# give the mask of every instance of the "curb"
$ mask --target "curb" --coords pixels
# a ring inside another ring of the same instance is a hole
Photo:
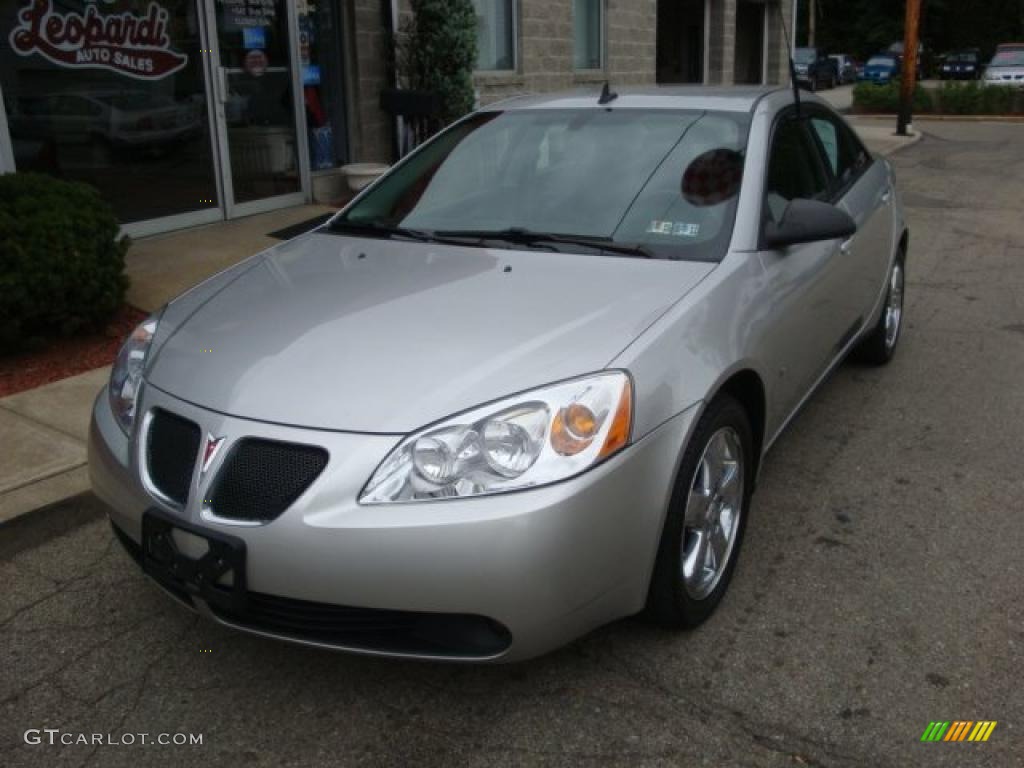
[[[65,535],[86,524],[103,518],[105,509],[92,493],[87,491],[20,514],[0,523],[0,562],[8,561],[24,550],[36,548],[51,540]]]
[[[915,145],[923,139],[924,135],[921,131],[914,131],[914,133],[910,136],[908,141],[901,143],[889,150],[881,153],[883,156],[890,157],[897,154],[902,151]]]
[[[1024,123],[1024,115],[1018,116],[1002,115],[1004,116],[994,115],[989,116],[983,115],[913,115],[913,122],[920,122],[932,121],[939,122],[968,122],[972,123],[983,122],[1004,123],[1011,124]],[[894,114],[879,114],[875,113],[863,114],[848,112],[844,116],[855,119],[886,120],[894,120],[898,117]]]

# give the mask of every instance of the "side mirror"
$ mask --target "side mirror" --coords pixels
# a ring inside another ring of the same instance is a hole
[[[781,249],[789,246],[851,237],[856,231],[856,224],[850,215],[829,203],[805,199],[795,199],[788,204],[779,223],[768,221],[764,226],[763,239],[764,246],[771,249]]]

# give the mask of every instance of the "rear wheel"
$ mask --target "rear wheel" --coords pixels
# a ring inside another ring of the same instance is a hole
[[[872,332],[860,343],[855,352],[855,358],[870,365],[885,365],[893,359],[902,328],[904,316],[903,312],[905,289],[905,252],[901,250],[898,254],[890,271],[886,300],[879,320]]]
[[[714,399],[701,418],[685,451],[668,511],[648,596],[647,614],[658,623],[672,628],[689,628],[697,626],[709,617],[724,595],[732,576],[746,523],[753,483],[753,442],[749,419],[744,408],[730,396],[722,395]]]

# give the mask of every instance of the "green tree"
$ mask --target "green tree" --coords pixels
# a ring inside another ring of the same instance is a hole
[[[447,123],[459,118],[473,109],[475,99],[472,76],[477,57],[476,18],[471,0],[410,0],[412,14],[402,23],[395,50],[396,68],[400,87],[434,92],[440,95],[443,121]]]
[[[1024,0],[923,0],[921,38],[926,47],[936,53],[970,47],[979,47],[985,56],[990,56],[999,43],[1024,39]],[[818,0],[817,36],[819,44],[831,51],[846,52],[864,58],[885,49],[893,42],[902,40],[905,4],[902,0]],[[801,2],[800,41],[806,40],[807,18],[807,2]]]

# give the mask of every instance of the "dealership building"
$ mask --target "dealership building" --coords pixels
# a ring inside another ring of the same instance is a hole
[[[110,202],[128,233],[137,236],[203,224],[313,201],[330,202],[342,196],[341,166],[354,162],[393,162],[396,153],[395,118],[381,110],[381,92],[394,84],[388,65],[390,37],[408,11],[408,0],[0,0],[0,171],[33,171],[91,183]],[[784,22],[790,24],[791,0],[475,0],[479,55],[474,79],[480,104],[517,94],[597,86],[664,83],[776,83],[786,80]]]

